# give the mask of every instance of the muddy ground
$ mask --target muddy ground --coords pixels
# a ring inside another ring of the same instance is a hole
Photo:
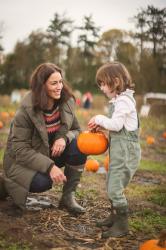
[[[56,186],[51,190],[45,193],[38,195],[29,196],[30,198],[34,198],[41,201],[51,202],[51,208],[41,208],[40,204],[36,205],[30,205],[26,213],[21,217],[13,217],[8,214],[8,209],[11,205],[11,201],[9,198],[5,201],[0,201],[0,249],[8,249],[5,240],[9,245],[15,242],[20,245],[20,250],[25,249],[24,246],[29,246],[29,249],[36,250],[58,249],[71,250],[76,249],[117,250],[137,250],[142,242],[154,236],[152,235],[148,235],[143,232],[137,231],[130,231],[128,236],[119,239],[115,238],[110,238],[106,240],[101,238],[101,229],[97,228],[95,224],[96,220],[108,216],[110,209],[110,205],[107,198],[105,188],[105,183],[106,175],[94,173],[84,172],[82,180],[77,193],[77,201],[86,208],[86,213],[82,215],[78,216],[70,214],[67,211],[58,209],[58,205],[61,194],[61,186]],[[130,207],[130,216],[132,217],[135,212],[147,207],[153,209],[156,213],[163,214],[165,213],[164,208],[147,201],[139,198],[130,199],[128,196]],[[146,185],[148,181],[152,180],[156,185],[166,183],[165,176],[158,174],[154,174],[147,171],[142,172],[138,170],[132,182],[133,183],[139,183],[142,185]]]

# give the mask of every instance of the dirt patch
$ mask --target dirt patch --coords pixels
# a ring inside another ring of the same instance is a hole
[[[140,243],[152,237],[152,235],[144,235],[143,233],[130,231],[128,236],[119,239],[115,238],[104,240],[101,237],[101,229],[96,227],[96,220],[106,217],[110,211],[110,204],[107,198],[105,188],[105,174],[93,174],[85,172],[82,179],[81,185],[78,192],[77,199],[79,203],[86,207],[86,213],[82,215],[78,216],[73,215],[64,210],[60,210],[58,206],[61,194],[61,188],[59,187],[40,195],[48,198],[53,204],[52,208],[42,209],[38,211],[29,210],[20,218],[15,218],[7,215],[7,210],[11,204],[11,200],[1,201],[0,206],[0,229],[1,227],[0,237],[12,242],[20,242],[29,245],[30,249],[34,250],[61,249],[73,250],[78,249],[83,250],[81,249],[116,250],[135,250],[139,248]],[[139,207],[150,207],[156,212],[161,212],[161,207],[153,205],[149,202],[141,201],[138,198],[133,200],[129,200],[130,206],[130,216],[141,208]],[[140,177],[139,171],[132,182],[137,182]],[[161,175],[156,177],[163,183],[163,179]],[[145,177],[149,176],[149,173],[145,173]],[[36,198],[39,196],[33,195],[32,198]],[[5,249],[0,246],[0,249]]]
[[[21,245],[25,244],[32,250],[62,250],[81,250],[85,249],[108,250],[135,250],[139,249],[139,245],[146,240],[157,237],[161,230],[155,229],[155,234],[144,234],[144,232],[138,231],[130,231],[128,236],[119,239],[115,238],[110,238],[104,241],[101,237],[102,229],[97,228],[95,222],[99,219],[105,218],[110,212],[110,204],[107,197],[105,184],[106,182],[106,174],[97,174],[84,172],[77,194],[77,199],[82,206],[86,207],[86,213],[80,216],[75,216],[64,210],[60,210],[58,206],[61,194],[62,187],[58,186],[46,193],[40,194],[40,196],[47,197],[53,205],[51,208],[41,209],[37,211],[30,209],[20,218],[12,217],[8,215],[8,209],[11,204],[11,200],[0,201],[0,249],[4,250],[7,249],[1,242],[4,240],[9,243],[20,242],[20,249],[22,250]],[[137,172],[132,181],[132,183],[143,185],[155,185],[156,187],[160,185],[165,185],[166,181],[165,175],[148,171],[137,171]],[[131,217],[137,212],[147,208],[159,214],[164,216],[165,212],[165,208],[139,197],[133,197],[128,196]],[[156,147],[145,147],[142,151],[142,155],[143,159],[161,162],[166,162],[166,154],[156,152]],[[0,143],[0,148],[4,147],[4,143]],[[32,198],[38,198],[38,196],[33,195]]]
[[[147,184],[145,185],[152,184],[158,184],[158,185],[162,184],[166,184],[166,179],[164,174],[154,173],[153,173],[149,171],[144,171],[146,170],[142,171],[138,170],[135,175],[133,179],[133,183],[134,182],[142,184]]]
[[[13,243],[15,241],[24,243],[31,242],[31,249],[39,249],[43,250],[52,249],[120,249],[127,249],[134,250],[138,248],[139,244],[145,238],[137,235],[137,240],[136,240],[136,235],[132,232],[126,237],[119,239],[111,239],[105,240],[101,239],[101,230],[96,227],[95,224],[96,219],[100,218],[107,215],[109,211],[109,204],[104,200],[102,201],[89,201],[86,214],[77,217],[68,213],[57,208],[51,209],[46,209],[39,212],[33,212],[27,211],[22,218],[13,218],[6,215],[4,211],[0,211],[1,220],[0,224],[1,232],[1,236],[5,237],[5,239],[11,238]],[[3,202],[3,207],[8,206],[9,201],[5,201],[7,202]]]

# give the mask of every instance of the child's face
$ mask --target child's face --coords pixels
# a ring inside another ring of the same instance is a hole
[[[102,81],[102,83],[100,83],[100,88],[103,93],[110,99],[111,99],[116,96],[116,90],[112,90],[106,83],[105,85]]]

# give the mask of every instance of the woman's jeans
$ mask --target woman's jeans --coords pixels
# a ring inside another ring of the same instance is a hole
[[[54,161],[56,166],[57,166],[60,168],[64,166],[65,164],[73,166],[79,166],[85,163],[86,161],[87,156],[80,152],[77,146],[77,140],[75,139],[73,139],[69,145],[68,143],[64,151],[60,156],[51,159],[55,160]],[[30,186],[30,190],[29,191],[34,193],[38,193],[46,191],[52,188],[52,181],[48,173],[45,173],[37,172],[33,178]]]

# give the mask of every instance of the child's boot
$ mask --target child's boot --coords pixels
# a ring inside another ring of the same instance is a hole
[[[121,237],[128,234],[128,210],[127,206],[123,207],[118,207],[114,208],[114,222],[112,226],[109,230],[102,233],[102,238],[115,237]]]
[[[111,212],[109,216],[103,220],[100,220],[96,222],[96,226],[99,227],[107,226],[108,227],[112,227],[114,220],[114,216],[116,215],[114,215],[112,207],[111,208]]]

